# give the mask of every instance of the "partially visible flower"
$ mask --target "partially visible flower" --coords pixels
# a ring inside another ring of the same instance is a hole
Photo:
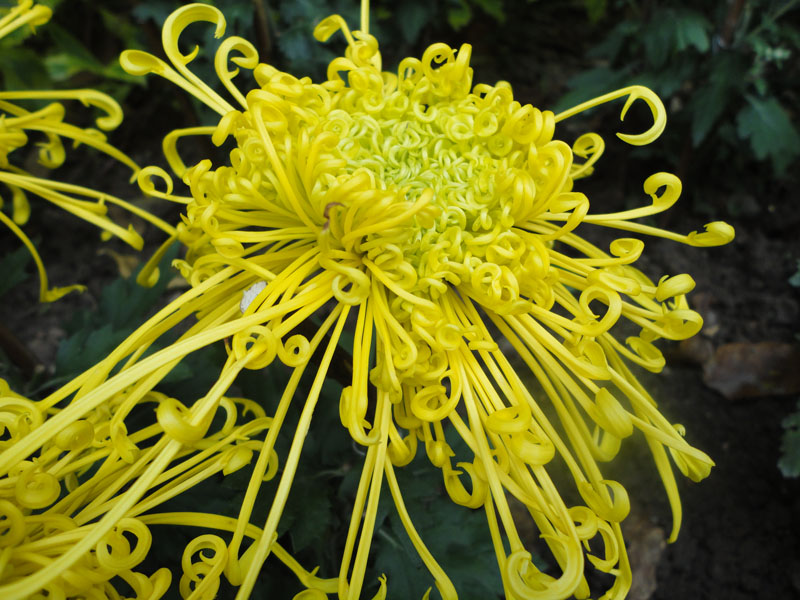
[[[230,398],[209,392],[226,417],[212,428],[210,420],[197,428],[186,423],[183,406],[174,399],[154,391],[141,394],[141,387],[113,394],[94,410],[76,419],[70,419],[47,441],[40,440],[39,428],[71,410],[57,411],[50,398],[36,403],[10,390],[7,383],[0,378],[0,449],[4,455],[33,443],[40,445],[37,454],[17,463],[0,482],[1,546],[5,552],[1,577],[3,598],[27,598],[41,589],[50,598],[120,597],[111,584],[114,577],[125,581],[140,599],[159,599],[169,588],[173,575],[165,567],[148,576],[133,570],[148,554],[153,540],[148,526],[169,524],[234,532],[238,525],[235,519],[203,513],[152,513],[153,509],[192,486],[218,474],[229,475],[247,465],[263,444],[252,438],[269,429],[271,422],[260,405],[243,398]],[[193,585],[200,590],[194,597],[212,598],[228,556],[225,546],[206,534],[189,543],[184,554],[185,572],[178,585],[185,598]],[[330,584],[301,568],[278,544],[273,551],[307,586],[332,588]],[[156,423],[129,430],[124,419],[146,420],[154,405],[158,417]],[[277,473],[278,459],[272,450],[262,480],[267,481]],[[250,524],[242,532],[246,538],[258,538],[262,531]],[[139,500],[130,506],[116,501],[121,496],[139,495]],[[142,469],[151,462],[160,467],[155,478],[148,478],[155,468]],[[151,492],[142,498],[140,492],[147,485]],[[83,544],[91,540],[88,552]]]
[[[240,37],[224,38],[214,59],[218,76],[239,107],[231,105],[188,69],[198,50],[183,54],[177,44],[182,31],[195,20],[214,23],[216,38],[224,34],[225,21],[216,7],[190,4],[169,16],[162,33],[168,63],[142,51],[127,51],[122,66],[133,74],[158,73],[202,100],[222,116],[217,126],[174,131],[164,142],[170,166],[189,187],[191,196],[175,195],[171,176],[154,166],[141,170],[138,182],[151,195],[187,205],[175,235],[188,249],[178,266],[193,288],[161,310],[97,366],[25,411],[11,443],[0,456],[0,486],[14,508],[25,503],[16,483],[23,473],[48,473],[48,485],[67,485],[68,495],[38,502],[36,519],[69,523],[52,536],[71,545],[39,541],[47,559],[12,550],[19,561],[0,587],[0,597],[18,598],[46,586],[73,591],[95,583],[86,570],[110,554],[129,571],[141,560],[148,544],[146,524],[174,523],[233,533],[200,535],[185,549],[180,590],[184,597],[213,597],[223,574],[245,599],[269,554],[293,565],[310,598],[337,592],[340,598],[360,598],[384,480],[409,537],[445,599],[456,598],[456,590],[410,521],[394,471],[412,461],[421,442],[453,502],[485,511],[507,598],[589,598],[585,561],[614,577],[605,598],[623,598],[632,578],[620,526],[630,507],[624,486],[604,477],[598,463],[614,459],[623,439],[640,430],[648,442],[674,512],[673,541],[682,515],[669,455],[682,473],[697,481],[707,476],[713,461],[683,439],[683,427],[668,422],[629,368],[632,363],[657,373],[665,364],[655,340],[689,338],[701,328],[701,318],[685,300],[695,283],[685,274],[653,281],[632,266],[645,246],[638,238],[617,238],[606,253],[577,234],[579,225],[594,224],[708,247],[733,240],[733,228],[717,221],[685,237],[633,221],[669,209],[682,189],[676,176],[660,172],[644,181],[650,205],[615,213],[591,213],[588,197],[572,188],[575,179],[588,174],[604,149],[600,136],[587,133],[570,146],[553,138],[557,123],[589,107],[617,98],[644,99],[655,121],[645,134],[619,136],[633,145],[652,142],[665,127],[665,108],[651,91],[634,85],[557,115],[515,101],[508,83],[471,85],[470,48],[433,44],[420,58],[403,59],[396,74],[382,72],[377,42],[369,33],[366,1],[360,31],[351,32],[338,15],[324,20],[314,32],[321,41],[342,30],[348,42],[346,54],[330,63],[327,81],[317,85],[260,63],[254,46]],[[321,390],[346,326],[352,328],[352,383],[341,392],[339,415],[351,438],[367,450],[337,579],[322,580],[303,570],[276,543],[277,531]],[[237,516],[149,512],[163,500],[188,488],[208,474],[200,466],[215,453],[240,453],[239,467],[257,458]],[[181,359],[198,348],[227,339],[228,358],[213,389],[189,407],[153,389]],[[277,359],[293,371],[273,415],[242,424],[224,395],[242,369],[262,369]],[[265,523],[257,529],[250,521],[262,481],[278,472],[275,442],[292,401],[303,407]],[[518,531],[508,496],[522,502],[547,543],[560,572],[551,575],[536,569]],[[209,134],[217,145],[233,138],[230,165],[214,168],[208,159],[188,169],[176,150],[182,136]],[[103,452],[85,446],[63,457],[53,448],[61,431],[88,421]],[[547,469],[557,455],[570,472],[582,504],[566,506]],[[145,356],[161,336],[191,317],[192,324],[174,344]],[[232,83],[241,68],[252,69],[258,86],[245,95]],[[610,331],[623,317],[639,331],[621,343]],[[155,422],[134,428],[144,402],[157,403]],[[310,391],[297,393],[301,378],[309,366],[314,373]],[[216,414],[225,414],[227,430],[208,434]],[[470,453],[455,458],[452,440],[462,438]],[[313,337],[301,333],[316,315]],[[142,541],[131,550],[124,531]],[[156,191],[154,176],[167,183],[165,191]],[[127,581],[146,577],[123,570]],[[542,391],[528,388],[534,377]],[[385,578],[376,597],[386,595]],[[242,552],[246,535],[254,541]]]
[[[45,177],[36,177],[13,163],[9,155],[28,144],[31,134],[43,136],[44,140],[39,143],[38,162],[46,168],[53,169],[63,165],[66,156],[64,140],[71,140],[75,146],[83,144],[102,152],[130,168],[135,177],[139,170],[138,165],[122,152],[107,142],[106,137],[100,130],[107,131],[115,129],[122,122],[123,114],[117,102],[107,95],[92,89],[33,91],[0,91],[0,181],[11,194],[11,217],[0,210],[0,219],[26,246],[36,263],[40,280],[40,300],[44,302],[54,301],[70,291],[84,289],[80,284],[63,287],[49,287],[45,268],[32,242],[21,229],[28,221],[31,209],[27,197],[31,193],[99,227],[103,232],[104,240],[115,235],[138,250],[144,245],[141,237],[130,225],[126,228],[114,223],[107,215],[107,204],[117,205],[155,225],[171,235],[175,230],[163,221],[119,198],[88,187],[65,183]],[[28,0],[18,0],[17,6],[11,9],[0,20],[0,39],[17,29],[26,25],[32,27],[46,23],[51,18],[51,9]],[[62,103],[54,101],[36,110],[25,109],[25,101],[76,100],[87,106],[101,110],[105,114],[95,120],[99,129],[81,128],[64,122],[65,109]],[[3,205],[0,195],[0,209]]]

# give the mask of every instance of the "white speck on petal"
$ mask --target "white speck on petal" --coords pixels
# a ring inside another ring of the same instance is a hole
[[[266,281],[259,281],[248,288],[243,292],[240,304],[240,309],[243,314],[249,306],[262,290],[264,290],[267,284]]]

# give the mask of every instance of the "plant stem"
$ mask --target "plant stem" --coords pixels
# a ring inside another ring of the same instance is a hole
[[[268,62],[271,55],[272,45],[272,39],[269,28],[269,13],[266,0],[253,0],[254,14],[254,28],[261,62]]]

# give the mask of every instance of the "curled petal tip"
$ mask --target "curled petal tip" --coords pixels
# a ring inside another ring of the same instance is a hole
[[[666,126],[666,110],[660,98],[651,89],[641,86],[631,86],[628,90],[630,95],[628,97],[620,115],[620,120],[624,121],[625,116],[630,106],[638,99],[643,99],[650,109],[654,121],[652,126],[648,130],[641,134],[624,134],[618,133],[617,136],[628,144],[635,145],[645,145],[651,143],[662,134]]]
[[[643,86],[630,86],[595,98],[562,112],[555,116],[555,122],[559,122],[579,113],[597,106],[623,97],[627,97],[619,119],[623,122],[628,110],[635,100],[643,99],[650,109],[653,117],[653,124],[646,132],[639,134],[628,134],[616,133],[619,138],[632,145],[646,145],[658,138],[664,130],[666,125],[666,111],[659,97],[651,90]]]
[[[343,18],[339,14],[334,14],[322,20],[315,28],[313,32],[313,35],[315,39],[321,42],[325,42],[338,31],[348,31],[348,28]]]
[[[729,243],[735,239],[735,229],[727,223],[722,221],[715,221],[705,225],[705,232],[693,232],[688,235],[688,241],[690,245],[701,247],[711,247],[724,245]]]
[[[158,72],[165,63],[152,55],[146,52],[138,50],[126,50],[121,53],[120,58],[120,65],[126,73],[136,76],[143,76],[152,73]]]

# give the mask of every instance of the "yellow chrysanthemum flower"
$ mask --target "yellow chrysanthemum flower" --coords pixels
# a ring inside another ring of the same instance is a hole
[[[1,418],[9,433],[0,456],[0,505],[13,536],[5,534],[0,598],[20,598],[44,589],[52,595],[113,594],[109,579],[120,575],[141,597],[158,598],[170,582],[164,569],[149,577],[133,570],[148,552],[151,525],[175,524],[233,533],[200,535],[185,549],[179,589],[184,598],[212,598],[224,577],[246,599],[270,553],[290,566],[307,589],[295,598],[360,598],[384,480],[404,526],[444,599],[458,594],[409,518],[394,471],[411,462],[421,443],[454,503],[485,511],[507,598],[587,598],[586,561],[614,578],[603,598],[624,598],[632,579],[620,526],[630,507],[624,486],[604,477],[598,463],[613,459],[623,439],[640,430],[646,438],[673,508],[675,540],[682,515],[669,455],[682,473],[697,481],[708,475],[712,460],[684,440],[682,427],[667,420],[631,372],[630,363],[657,373],[665,362],[654,340],[690,338],[702,324],[685,299],[695,283],[685,274],[653,281],[632,266],[644,248],[639,238],[617,238],[606,253],[577,235],[577,227],[588,223],[707,247],[733,240],[733,228],[718,221],[684,237],[633,221],[668,209],[680,197],[680,181],[668,173],[653,174],[644,183],[649,205],[612,214],[591,213],[588,197],[572,189],[574,180],[589,173],[604,148],[598,135],[585,134],[571,147],[553,138],[557,123],[589,107],[618,98],[646,101],[655,122],[645,134],[619,136],[630,144],[648,144],[665,128],[665,108],[650,90],[632,86],[557,115],[515,102],[509,84],[473,85],[469,46],[432,45],[420,59],[405,58],[395,74],[382,72],[377,42],[368,32],[368,3],[363,2],[361,31],[351,32],[338,15],[321,21],[314,34],[322,41],[341,30],[347,39],[347,53],[330,64],[327,81],[318,85],[259,63],[253,44],[235,36],[223,40],[213,62],[222,83],[239,107],[233,106],[187,68],[198,52],[181,53],[178,38],[191,22],[211,22],[222,38],[226,21],[215,7],[196,4],[180,8],[164,23],[163,40],[168,63],[142,51],[127,51],[120,60],[130,74],[159,73],[220,113],[218,126],[174,131],[163,143],[172,169],[190,188],[190,196],[177,196],[167,172],[148,166],[138,178],[150,195],[185,204],[185,214],[174,235],[188,250],[178,266],[192,288],[152,317],[101,363],[38,403],[3,392]],[[304,570],[276,542],[278,527],[324,382],[336,351],[352,355],[352,383],[340,394],[340,421],[366,454],[338,575],[326,580]],[[238,516],[152,512],[158,505],[212,474],[244,467],[256,458]],[[189,407],[153,389],[182,358],[201,347],[225,340],[228,358],[213,389]],[[242,369],[262,369],[276,360],[291,368],[291,377],[272,416],[253,403],[224,396]],[[531,562],[508,503],[511,496],[523,503],[550,548],[559,573],[544,574]],[[188,169],[176,151],[182,136],[206,134],[217,144],[233,142],[229,165],[214,168],[207,159]],[[556,456],[570,473],[583,504],[567,507],[549,474]],[[292,402],[303,407],[288,453],[279,463],[274,444]],[[250,522],[262,480],[279,477],[266,521],[258,526]],[[257,87],[244,94],[232,83],[241,68],[253,70]],[[162,336],[191,318],[177,342],[146,355]],[[636,326],[639,333],[619,342],[611,330],[622,318]],[[456,458],[450,444],[460,436],[471,453]],[[310,391],[297,393],[305,370],[314,371]],[[155,404],[155,418],[142,426],[146,408]],[[351,346],[342,340],[345,327],[354,332]],[[166,181],[166,190],[157,192],[153,177]],[[301,334],[315,316],[313,336]],[[376,598],[386,597],[384,578]]]
[[[10,161],[10,153],[28,145],[30,134],[43,135],[46,141],[39,143],[38,159],[40,164],[49,169],[57,168],[64,163],[66,156],[63,140],[71,140],[74,145],[82,144],[95,149],[115,159],[133,170],[134,178],[140,169],[133,160],[105,140],[106,136],[99,130],[110,131],[119,126],[124,116],[117,102],[107,95],[92,89],[46,91],[0,91],[0,181],[11,194],[11,217],[0,210],[0,220],[20,239],[34,259],[40,277],[40,301],[51,302],[74,290],[83,290],[84,286],[49,287],[45,267],[33,244],[20,227],[26,224],[31,214],[27,194],[38,196],[100,228],[105,239],[116,236],[138,250],[144,245],[141,237],[130,225],[126,228],[114,223],[107,215],[107,204],[118,205],[170,234],[175,230],[165,222],[117,197],[89,188],[32,175]],[[32,27],[46,23],[52,15],[51,9],[28,0],[18,0],[17,5],[0,18],[0,39],[17,29],[26,25]],[[64,122],[65,108],[58,100],[76,100],[87,106],[101,110],[105,114],[95,120],[99,129],[81,128]],[[55,101],[35,110],[27,110],[20,101]],[[4,207],[0,195],[0,209]]]

